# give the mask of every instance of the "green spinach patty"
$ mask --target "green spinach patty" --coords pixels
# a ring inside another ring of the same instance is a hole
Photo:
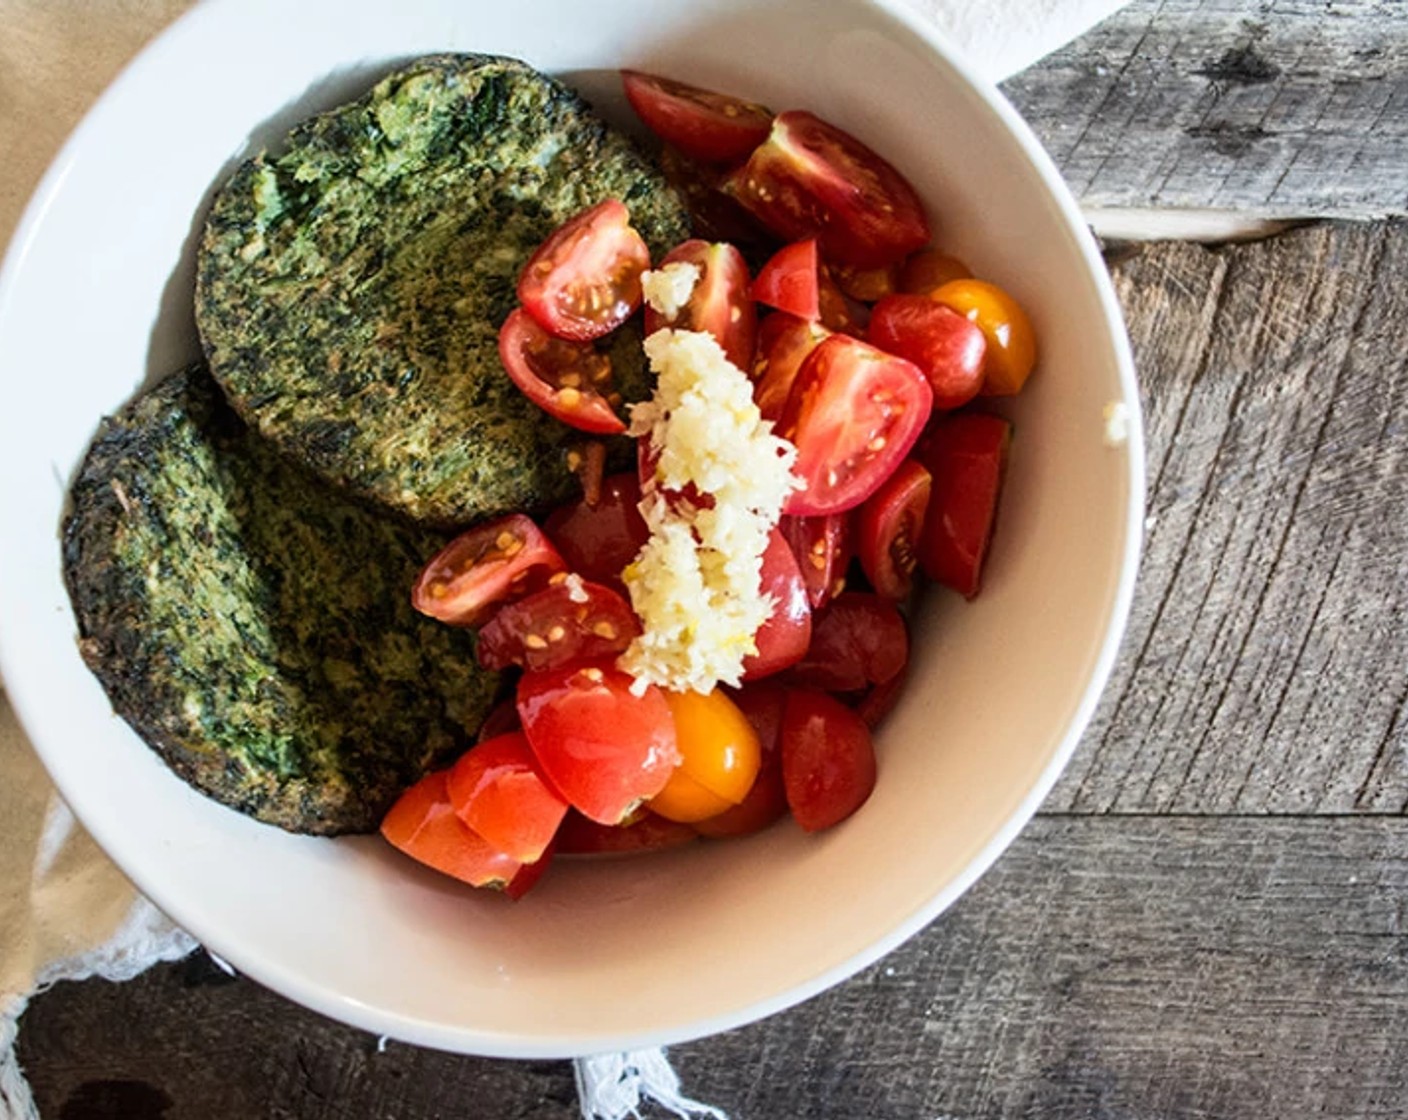
[[[262,155],[242,165],[213,200],[198,261],[197,320],[210,368],[238,412],[283,451],[338,485],[431,525],[461,525],[514,510],[537,511],[572,497],[577,487],[565,464],[565,448],[583,438],[527,401],[504,374],[497,352],[497,330],[514,305],[517,274],[538,244],[564,220],[606,197],[620,198],[656,256],[689,235],[681,200],[646,158],[602,122],[569,88],[513,59],[442,55],[419,60],[381,81],[361,100],[296,126],[278,156]],[[619,385],[627,401],[648,395],[638,332],[622,329],[611,344]]]
[[[444,543],[443,538],[367,511],[291,465],[233,415],[205,371],[194,367],[165,380],[102,424],[76,481],[63,534],[65,576],[79,622],[80,648],[119,713],[189,783],[236,809],[291,830],[325,834],[374,830],[395,796],[425,772],[465,748],[494,697],[499,679],[477,668],[472,635],[420,617],[409,607],[409,590],[423,561]]]

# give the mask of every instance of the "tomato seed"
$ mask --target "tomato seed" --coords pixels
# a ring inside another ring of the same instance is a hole
[[[557,399],[564,407],[571,408],[575,407],[580,403],[582,396],[581,392],[577,389],[570,387],[559,389],[557,395]]]
[[[617,638],[617,629],[609,622],[604,620],[596,623],[592,628],[594,634],[607,640],[611,640]]]
[[[887,442],[886,437],[882,436],[877,436],[868,443],[868,449],[872,452],[877,452],[883,449]]]
[[[524,639],[524,644],[526,648],[537,650],[546,649],[548,644],[541,636],[534,634],[528,634]]]
[[[561,624],[551,626],[547,635],[548,642],[553,643],[560,641],[564,638],[566,633],[565,629]]]

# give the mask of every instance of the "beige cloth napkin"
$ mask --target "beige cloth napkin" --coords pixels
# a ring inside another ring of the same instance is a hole
[[[3,696],[0,692],[0,1120],[37,1120],[32,1100],[15,1061],[12,1046],[20,1014],[32,993],[58,980],[96,975],[125,980],[157,962],[186,955],[196,944],[144,900],[84,832],[54,790]],[[192,5],[190,0],[0,0],[0,245],[7,244],[31,193],[70,131],[114,77],[150,39]],[[995,80],[1013,74],[1121,7],[1126,0],[905,0],[966,48],[977,67]],[[721,1113],[680,1096],[678,1079],[660,1050],[579,1059],[576,1072],[586,1120],[625,1120],[646,1097],[681,1115]]]

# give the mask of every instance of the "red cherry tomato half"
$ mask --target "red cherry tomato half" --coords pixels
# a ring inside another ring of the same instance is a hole
[[[890,681],[904,669],[909,657],[908,633],[903,619],[893,602],[868,593],[848,592],[839,596],[815,616],[812,642],[805,658],[790,671],[788,682],[837,693],[858,692],[871,685]]]
[[[767,138],[773,114],[761,105],[666,78],[630,70],[621,70],[625,95],[639,117],[653,133],[691,158],[708,162],[727,163],[742,159]]]
[[[577,661],[605,658],[624,651],[641,631],[638,619],[619,593],[606,586],[569,576],[498,611],[480,632],[476,651],[481,665],[490,670],[502,670],[514,665],[533,671],[549,669]]]
[[[809,321],[817,321],[821,315],[818,283],[819,261],[816,238],[811,238],[785,246],[776,252],[762,267],[749,292],[754,300]]]
[[[698,822],[694,826],[701,835],[717,839],[731,838],[760,831],[785,815],[788,808],[782,778],[780,753],[778,747],[786,690],[771,681],[748,685],[733,694],[734,702],[751,725],[758,738],[761,755],[758,773],[748,793],[740,803],[718,815]]]
[[[891,600],[902,600],[908,597],[912,587],[918,545],[930,497],[931,479],[929,471],[913,459],[906,459],[860,509],[858,517],[858,553],[862,569],[877,594]]]
[[[720,189],[723,173],[716,167],[690,159],[667,144],[662,150],[659,159],[662,174],[684,201],[691,217],[690,228],[704,240],[750,246],[770,238],[751,215]]]
[[[807,591],[809,603],[814,610],[821,608],[844,589],[846,572],[854,553],[852,526],[852,514],[833,514],[819,517],[800,517],[785,515],[780,520],[779,529],[791,548],[798,562]]]
[[[626,320],[642,303],[641,275],[650,265],[649,248],[632,226],[626,206],[617,199],[607,199],[564,223],[543,242],[521,271],[516,292],[524,308],[543,329],[562,340],[587,341],[605,336]]]
[[[908,665],[886,682],[873,685],[856,705],[855,710],[870,730],[876,729],[894,708],[903,692],[908,678]]]
[[[591,663],[523,674],[517,689],[518,706],[527,738],[546,778],[580,813],[602,824],[617,824],[642,802],[660,792],[679,762],[672,716],[661,690],[650,685],[640,697],[631,693],[632,678],[608,663]]]
[[[980,327],[952,309],[922,295],[893,295],[880,300],[873,309],[867,336],[869,342],[885,351],[910,360],[924,372],[933,391],[935,408],[947,410],[959,407],[977,395],[983,384],[987,345],[985,335]]]
[[[751,364],[756,344],[757,322],[755,306],[749,296],[749,273],[747,264],[739,250],[730,244],[692,239],[679,245],[664,257],[659,267],[678,262],[693,264],[700,270],[700,277],[686,303],[675,317],[668,320],[652,307],[646,306],[645,329],[647,335],[664,326],[712,334],[734,366],[747,370]]]
[[[784,712],[781,736],[782,771],[787,799],[793,815],[804,830],[811,832],[831,827],[853,814],[869,797],[876,782],[876,759],[868,728],[856,713],[826,694],[802,690],[789,693]]]
[[[811,641],[812,613],[801,571],[793,552],[779,531],[774,527],[762,558],[760,592],[772,597],[777,606],[755,636],[756,653],[745,658],[743,664],[743,679],[752,681],[776,673],[798,662],[806,653]]]
[[[698,832],[688,824],[671,821],[647,811],[638,813],[619,825],[605,825],[591,820],[575,811],[569,811],[558,833],[556,850],[563,855],[631,855],[679,846],[698,840]]]
[[[638,475],[632,472],[608,476],[603,480],[599,497],[594,507],[581,500],[560,508],[546,519],[543,530],[556,545],[567,567],[591,580],[624,590],[621,574],[649,537],[649,531],[637,508],[641,498]]]
[[[500,358],[511,380],[537,406],[570,426],[597,434],[619,434],[625,432],[626,424],[614,411],[611,398],[615,396],[609,356],[599,352],[589,343],[567,341],[549,334],[522,308],[516,308],[505,320],[499,335]]]
[[[526,738],[517,731],[484,742],[470,749],[450,768],[446,781],[447,794],[456,813],[465,824],[495,848],[523,864],[540,860],[568,809],[567,803],[545,783]]]
[[[759,358],[754,367],[754,398],[764,419],[777,422],[783,413],[798,371],[806,358],[831,332],[818,323],[805,320],[784,312],[774,312],[762,320],[759,331]]]
[[[428,562],[412,590],[412,606],[423,614],[454,625],[478,625],[500,604],[516,599],[546,584],[553,574],[565,569],[562,559],[538,527],[526,515],[515,514],[474,527],[454,539]]]
[[[383,819],[379,831],[388,842],[414,859],[443,873],[476,886],[506,886],[520,870],[520,863],[495,848],[463,823],[454,810],[448,797],[446,771],[440,770],[427,775],[401,795]]]
[[[983,565],[993,528],[1011,429],[1007,420],[984,413],[968,412],[942,418],[926,439],[919,456],[934,478],[929,508],[918,546],[919,563],[929,578],[950,587],[971,600],[980,590]]]
[[[929,241],[929,229],[919,197],[899,172],[856,138],[804,111],[789,111],[776,116],[767,139],[724,182],[724,188],[776,235],[790,241],[815,236],[826,259],[861,268],[879,267],[897,262]]]
[[[932,393],[922,372],[916,366],[845,335],[834,334],[818,345],[801,365],[779,425],[779,433],[799,447],[795,472],[806,481],[806,489],[791,493],[783,509],[786,513],[810,516],[840,513],[859,505],[876,490],[908,453],[921,433],[931,411]]]

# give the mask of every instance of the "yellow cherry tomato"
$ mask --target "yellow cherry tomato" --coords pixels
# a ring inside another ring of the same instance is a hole
[[[1027,317],[1015,300],[997,285],[974,279],[961,279],[946,283],[931,294],[931,298],[965,316],[982,330],[987,344],[982,392],[986,395],[1013,395],[1020,391],[1036,362],[1036,344],[1034,332]]]
[[[675,722],[676,742],[682,761],[661,792],[649,801],[651,811],[676,822],[690,823],[714,817],[742,801],[752,787],[761,762],[759,739],[745,716],[726,694],[717,688],[706,695],[691,691],[665,694]]]
[[[971,277],[972,273],[964,262],[935,248],[927,248],[912,254],[905,262],[900,272],[898,290],[905,294],[930,295],[943,285],[952,281]]]

